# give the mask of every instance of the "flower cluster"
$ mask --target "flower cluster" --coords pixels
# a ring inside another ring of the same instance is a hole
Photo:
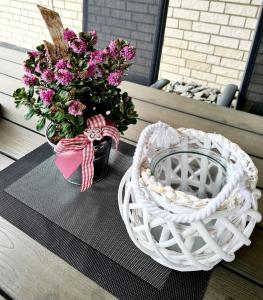
[[[128,124],[135,124],[137,115],[134,109],[133,103],[126,93],[122,93],[118,87],[122,81],[125,75],[125,71],[131,66],[131,62],[135,57],[135,48],[125,41],[119,39],[110,41],[107,47],[100,49],[95,48],[98,39],[96,31],[76,33],[68,28],[64,30],[64,40],[68,49],[67,55],[64,55],[55,61],[49,55],[44,45],[40,45],[34,50],[28,52],[28,58],[24,63],[25,74],[22,81],[28,88],[22,88],[18,89],[14,92],[14,96],[17,106],[24,104],[30,108],[25,117],[30,118],[34,113],[41,117],[36,127],[41,130],[45,125],[46,119],[50,120],[53,124],[53,129],[48,133],[50,137],[57,135],[59,138],[68,137],[73,137],[80,133],[84,130],[86,121],[88,118],[100,113],[117,127],[120,132],[126,131]]]

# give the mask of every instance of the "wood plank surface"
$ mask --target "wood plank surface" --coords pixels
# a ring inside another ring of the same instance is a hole
[[[7,61],[6,60],[1,58],[1,53],[0,56],[0,73],[5,74],[9,76],[14,77],[20,80],[21,80],[22,76],[23,76],[24,72],[22,64],[18,64],[13,62]]]
[[[12,164],[14,161],[14,160],[0,153],[0,171],[4,169],[8,166]],[[1,133],[0,135],[1,137]]]
[[[252,155],[259,157],[263,157],[263,137],[256,133],[249,133],[240,129],[218,123],[170,109],[164,108],[160,108],[159,106],[134,99],[135,105],[141,119],[148,122],[156,122],[160,120],[164,121],[175,127],[190,127],[202,130],[208,132],[216,132],[222,134],[234,142],[238,144],[247,152]],[[0,74],[0,91],[7,93],[11,95],[15,89],[21,85],[20,81]],[[1,99],[2,95],[0,95],[0,103],[6,101]],[[251,117],[246,112],[245,115]],[[232,109],[231,114],[235,112]],[[262,117],[260,117],[261,122],[262,122]],[[139,130],[136,131],[139,135]],[[196,107],[192,107],[193,110]],[[260,129],[260,122],[259,125],[258,123]]]
[[[0,92],[7,94],[11,96],[16,89],[22,87],[23,85],[21,80],[15,78],[9,77],[3,74],[0,74]]]
[[[180,127],[193,128],[207,132],[215,132],[223,135],[232,141],[236,143],[241,146],[243,150],[247,151],[249,154],[254,155],[259,157],[263,157],[263,136],[255,133],[249,133],[243,130],[225,125],[221,124],[184,113],[179,112],[171,109],[163,109],[155,105],[147,103],[134,99],[135,106],[138,111],[140,119],[141,119],[149,123],[153,123],[160,120],[166,122],[172,126],[176,128]]]
[[[42,144],[46,142],[46,139],[42,136],[36,133],[30,131],[3,119],[0,119],[0,152],[5,153],[9,156],[15,159],[18,159],[25,155],[36,148]]]
[[[26,51],[19,51],[12,49],[6,47],[0,46],[0,58],[5,59],[8,61],[10,61],[14,62],[18,64],[22,64],[22,63],[27,57]]]
[[[222,134],[228,138],[232,141],[238,144],[246,151],[250,154],[259,157],[263,157],[263,137],[256,133],[249,133],[240,129],[229,126],[211,121],[198,117],[183,113],[170,109],[163,109],[156,105],[148,103],[134,99],[135,105],[141,119],[151,123],[160,120],[166,122],[175,127],[191,127],[209,132],[216,132]],[[0,91],[7,93],[11,95],[15,89],[21,85],[20,81],[0,74]],[[5,101],[1,99],[1,94],[0,96],[0,101]],[[139,130],[136,132],[139,134]],[[231,111],[231,113],[235,111]]]
[[[263,134],[263,118],[259,116],[240,111],[234,110],[224,107],[210,104],[198,101],[184,97],[174,94],[165,92],[130,82],[125,81],[121,84],[121,88],[125,91],[127,91],[132,98],[136,98],[151,104],[155,104],[192,115],[224,124],[229,125],[251,131],[256,133]]]
[[[227,268],[239,273],[248,278],[252,280],[262,286],[263,286],[263,255],[262,257],[263,249],[263,233],[262,229],[258,229],[256,228],[252,234],[250,238],[252,242],[250,246],[244,246],[236,252],[236,258],[232,263],[223,262],[223,265]],[[262,291],[262,297],[263,295],[263,289]]]
[[[259,189],[261,192],[261,197],[258,201],[258,211],[261,213],[262,217],[262,218],[261,222],[256,225],[260,227],[263,229],[263,189]]]
[[[0,288],[14,299],[21,300],[45,300],[49,299],[60,300],[64,299],[75,300],[112,300],[116,298],[78,271],[25,234],[0,216]]]
[[[40,145],[45,142],[45,138],[38,135],[23,128],[20,128],[16,125],[5,120],[1,120],[0,123],[0,150],[10,154],[17,159],[21,157],[34,149]],[[263,265],[263,257],[260,255],[263,251],[263,238],[261,230],[255,230],[255,231],[252,237],[252,245],[249,247],[244,247],[237,253],[237,257],[235,261],[227,266],[232,269],[240,271],[243,274],[249,278],[254,278],[254,280],[258,282],[263,284],[263,269],[258,267],[258,263],[262,261]],[[8,140],[5,136],[1,137],[2,128],[6,128],[2,131],[8,132]],[[23,136],[23,139],[19,141],[13,134],[17,134],[19,131],[19,137]],[[25,141],[25,134],[29,135],[26,144]],[[255,254],[258,258],[257,262],[254,260]],[[13,143],[13,140],[17,140],[17,141],[17,145]],[[38,143],[35,139],[40,137]]]
[[[214,271],[211,278],[206,292],[203,300],[263,300],[263,290],[262,288],[243,278],[234,273],[230,272],[222,267],[221,266],[217,266]]]
[[[122,89],[128,91],[133,98],[141,118],[135,126],[130,126],[124,137],[127,141],[135,143],[142,129],[147,125],[160,119],[176,127],[191,127],[210,132],[217,132],[222,134],[238,144],[251,155],[258,168],[260,176],[259,185],[263,188],[263,161],[260,157],[263,157],[263,118],[257,116],[220,107],[198,102],[178,96],[128,82],[122,83]],[[10,224],[0,218],[0,251],[6,242],[6,237],[10,235],[12,242],[14,232],[14,245],[20,245],[15,248],[6,250],[5,255],[0,252],[0,287],[16,299],[92,299],[114,299],[112,296],[96,285],[87,278],[21,232],[15,227],[10,231]],[[237,252],[235,261],[231,263],[225,263],[221,266],[217,267],[212,277],[204,299],[223,300],[263,299],[262,295],[263,291],[259,286],[263,284],[263,274],[262,270],[263,260],[262,256],[263,246],[263,232],[257,228],[252,235],[252,246],[244,247]],[[5,157],[5,152],[16,160],[45,142],[45,138],[38,134],[27,129],[35,130],[36,118],[26,122],[23,117],[24,109],[16,110],[12,100],[9,96],[0,93],[0,103],[2,107],[0,114],[12,121],[0,120],[0,167],[12,163],[12,159]],[[17,51],[4,48],[0,46],[0,73],[19,78],[23,71],[21,65],[11,63],[13,70],[9,69],[7,59],[20,64],[26,55],[21,53],[17,56]],[[16,79],[0,74],[0,92],[11,95],[15,89],[22,86],[21,81]],[[36,278],[31,274],[40,274],[33,286],[28,285]],[[263,205],[261,200],[258,207],[263,212]],[[32,243],[29,253],[24,250]],[[23,128],[11,122],[16,122],[27,128]],[[249,281],[244,278],[252,279],[256,284]],[[2,221],[7,223],[2,229]],[[38,260],[37,253],[43,260]],[[14,285],[12,279],[17,278]],[[242,274],[243,278],[236,274]],[[1,62],[3,66],[1,71]]]
[[[28,109],[24,106],[20,106],[18,110],[15,106],[14,100],[12,97],[0,93],[0,105],[1,103],[0,111],[0,115],[9,120],[29,129],[37,132],[36,127],[36,123],[38,119],[38,117],[37,116],[33,116],[30,120],[26,120],[24,119],[24,115],[27,110]],[[44,130],[39,131],[43,134],[44,134],[45,130]]]
[[[177,95],[163,92],[163,91],[154,89],[126,81],[121,84],[121,88],[129,93],[133,97],[144,101],[148,103],[155,104],[175,110],[204,118],[224,124],[251,131],[256,133],[263,134],[263,121],[262,117],[244,112],[231,110],[227,108],[200,102]],[[10,59],[21,64],[26,56],[24,53],[2,47],[0,47],[0,58]],[[20,86],[19,83],[11,82],[12,89],[7,91],[12,95],[13,90]],[[13,72],[13,77],[15,73],[22,75],[22,66],[18,67],[19,72]],[[1,78],[0,82],[5,78]],[[0,89],[1,91],[1,84]]]

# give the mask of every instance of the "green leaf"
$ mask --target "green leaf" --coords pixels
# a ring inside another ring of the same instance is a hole
[[[29,108],[27,112],[25,113],[24,118],[27,120],[31,119],[32,117],[35,113],[34,109],[33,108]]]
[[[124,99],[128,97],[128,93],[126,92],[125,91],[122,95],[122,99]]]
[[[46,114],[47,114],[51,111],[50,110],[48,107],[40,107],[40,109],[41,113]]]
[[[68,91],[65,90],[61,90],[59,93],[60,98],[63,100],[67,99],[68,97]]]
[[[63,89],[63,90],[68,91],[69,91],[75,86],[71,85],[66,85],[68,86],[64,86]],[[56,83],[55,84],[56,86]]]
[[[34,93],[34,88],[32,85],[30,88],[29,86],[28,96],[28,100],[29,100],[33,97]]]
[[[15,98],[17,98],[22,99],[27,98],[27,93],[24,87],[22,88],[18,88],[18,89],[14,91],[13,96]]]
[[[126,126],[120,125],[120,127],[119,125],[117,129],[118,129],[122,134],[124,130],[125,132],[128,128],[128,126]]]
[[[74,133],[69,131],[65,136],[67,138],[73,138],[74,137]]]
[[[77,92],[81,93],[85,93],[91,90],[90,89],[89,87],[84,87],[82,88]]]
[[[84,39],[89,41],[90,37],[89,33],[85,32],[80,32],[79,35],[80,38]]]
[[[48,127],[47,133],[47,137],[50,138],[53,136],[54,136],[54,135],[56,131],[56,124],[52,124],[52,125]]]
[[[63,134],[67,135],[70,131],[71,127],[71,124],[69,123],[63,123],[61,127],[61,132],[62,130]]]
[[[23,104],[26,102],[24,101],[26,100],[22,99],[15,98],[14,103],[15,101],[16,108],[18,108]]]
[[[18,108],[20,107],[22,103],[21,102],[20,100],[16,100],[14,101],[15,103],[15,107]]]
[[[54,117],[57,122],[61,122],[64,118],[64,114],[62,112],[58,111],[59,112],[56,112]]]
[[[45,49],[45,45],[43,44],[39,45],[35,48],[40,52],[43,52]]]
[[[123,115],[125,111],[125,104],[122,102],[120,105],[120,111]]]
[[[35,67],[35,63],[33,59],[28,59],[25,61],[25,65],[30,68],[34,68]]]
[[[130,124],[134,124],[134,126],[137,122],[137,119],[135,118],[130,118],[129,120]]]
[[[81,116],[76,116],[74,122],[75,120],[75,124],[79,126],[82,126],[84,123],[83,117]]]
[[[46,123],[46,118],[45,117],[41,117],[43,118],[39,119],[36,125],[36,129],[39,131],[43,129]]]

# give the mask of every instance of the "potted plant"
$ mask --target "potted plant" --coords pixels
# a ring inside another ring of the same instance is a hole
[[[118,87],[124,78],[126,70],[131,66],[131,62],[135,56],[135,48],[125,41],[120,39],[113,40],[102,50],[94,48],[97,42],[97,35],[95,31],[76,33],[69,29],[64,29],[64,39],[67,49],[62,58],[56,59],[50,55],[46,44],[39,45],[36,49],[28,52],[28,59],[24,61],[25,74],[22,80],[26,87],[18,88],[13,95],[16,107],[23,105],[29,107],[24,117],[29,120],[34,114],[39,117],[36,126],[36,130],[41,130],[46,126],[46,135],[49,142],[55,149],[65,141],[83,135],[87,129],[89,120],[98,116],[104,119],[106,125],[115,128],[121,135],[126,130],[130,124],[136,124],[137,115],[132,101],[126,92],[122,92]],[[95,151],[95,158],[103,157],[98,169],[94,163],[94,179],[98,180],[106,174],[100,170],[106,170],[105,163],[107,164],[111,139],[104,136],[100,139],[95,137],[95,142],[91,138]],[[46,121],[50,122],[49,126]]]

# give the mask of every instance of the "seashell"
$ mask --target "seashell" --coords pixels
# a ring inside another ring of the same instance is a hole
[[[176,195],[174,193],[170,193],[168,192],[167,194],[167,191],[164,195],[168,198],[171,199]]]
[[[163,187],[158,186],[153,184],[149,184],[148,187],[148,189],[154,192],[162,194],[160,193],[163,193]]]
[[[151,174],[151,170],[149,168],[145,170],[147,171],[146,172],[149,177]]]
[[[169,186],[165,186],[164,188],[166,193],[173,193],[174,191],[174,189],[173,188]]]
[[[156,182],[155,177],[154,176],[150,176],[149,181],[150,183],[155,184]]]

